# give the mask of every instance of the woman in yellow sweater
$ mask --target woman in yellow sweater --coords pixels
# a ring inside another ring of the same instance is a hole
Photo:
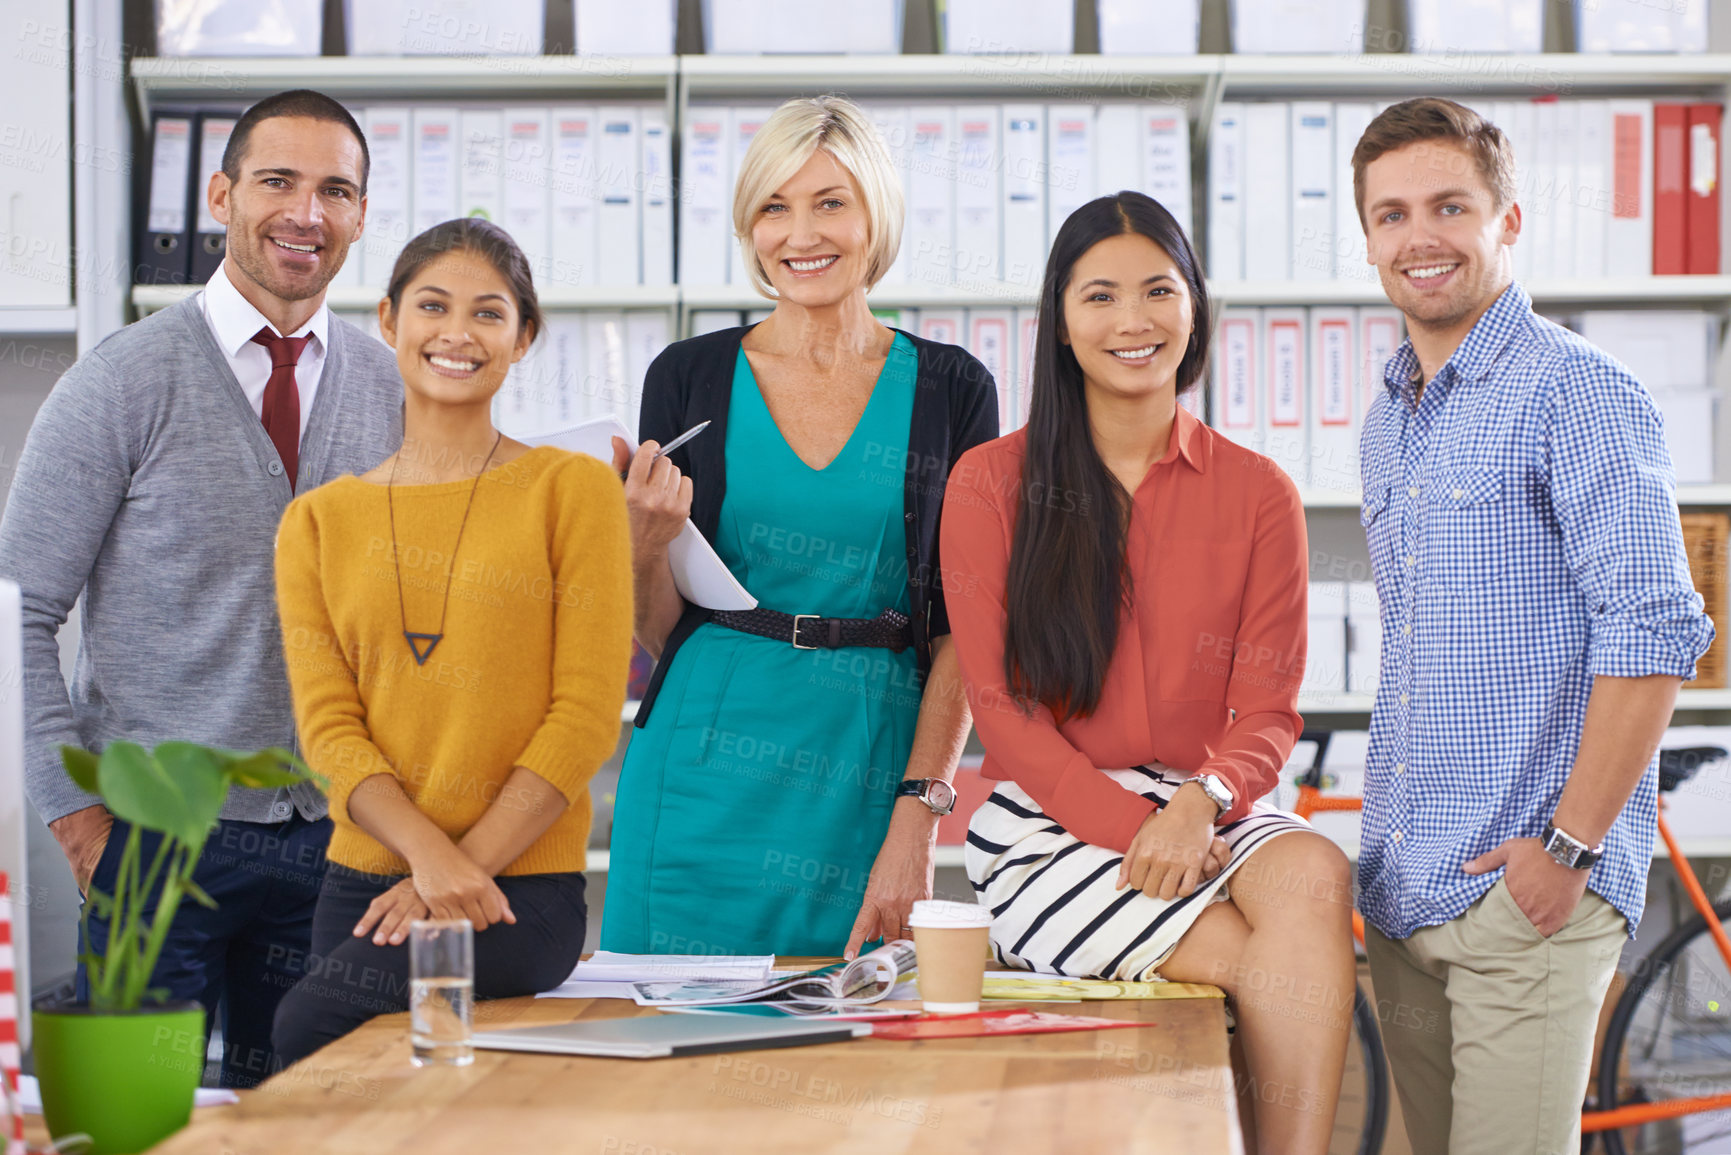
[[[542,326],[526,259],[503,230],[482,220],[444,222],[411,241],[396,264],[380,314],[381,335],[394,347],[405,385],[404,446],[364,477],[346,476],[295,499],[284,516],[277,547],[278,595],[300,742],[309,765],[329,778],[333,831],[305,977],[279,1004],[273,1035],[279,1058],[291,1063],[379,1014],[407,1009],[407,928],[413,918],[468,918],[475,927],[475,994],[481,998],[532,994],[565,980],[585,938],[584,866],[591,814],[587,783],[616,746],[629,662],[632,615],[628,526],[621,482],[600,460],[505,439],[491,423],[491,399]]]

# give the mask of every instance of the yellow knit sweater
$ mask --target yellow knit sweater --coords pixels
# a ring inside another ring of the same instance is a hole
[[[419,808],[455,841],[493,805],[514,804],[503,788],[514,767],[524,766],[555,786],[571,804],[555,823],[504,871],[505,875],[581,871],[592,815],[587,783],[617,745],[631,650],[632,588],[627,518],[620,480],[600,460],[543,446],[482,475],[454,563],[451,556],[472,481],[395,487],[393,494],[403,606],[400,610],[386,487],[346,475],[291,502],[276,542],[278,598],[302,754],[312,768],[328,777],[334,830],[328,858],[354,870],[386,874],[407,874],[408,864],[355,825],[348,813],[348,797],[362,780],[377,773],[393,773]],[[442,640],[418,666],[402,631],[437,633],[447,577],[451,584]]]

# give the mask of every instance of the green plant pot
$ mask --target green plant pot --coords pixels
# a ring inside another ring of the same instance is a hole
[[[33,1051],[47,1128],[55,1139],[82,1132],[93,1138],[87,1155],[137,1155],[187,1125],[205,1061],[205,1013],[197,1003],[151,1004],[133,1013],[99,1013],[81,1005],[37,1006],[33,1011]]]

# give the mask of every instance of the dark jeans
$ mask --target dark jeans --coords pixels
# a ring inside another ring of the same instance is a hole
[[[206,1008],[207,1028],[221,1006],[224,1044],[220,1083],[226,1087],[252,1087],[272,1071],[271,1030],[278,1003],[303,975],[332,824],[328,818],[310,822],[297,814],[283,823],[268,824],[223,820],[210,834],[192,877],[218,904],[214,910],[182,898],[149,985],[167,989],[172,1000],[197,1001]],[[111,894],[130,826],[118,819],[92,877],[92,886]],[[88,949],[100,955],[108,941],[108,921],[90,913]],[[158,833],[143,831],[141,865],[147,871],[161,840]],[[77,998],[89,999],[89,979],[82,960],[76,974]],[[146,903],[146,919],[155,917],[155,895]]]
[[[313,922],[311,951],[305,975],[278,1007],[273,1038],[278,1061],[286,1067],[382,1014],[403,1012],[409,1008],[409,945],[380,945],[352,933],[372,901],[401,880],[401,876],[369,875],[333,863],[327,872]],[[528,996],[556,987],[568,978],[580,957],[586,930],[585,877],[580,873],[498,876],[496,880],[518,922],[496,924],[474,935],[475,995],[478,999]]]

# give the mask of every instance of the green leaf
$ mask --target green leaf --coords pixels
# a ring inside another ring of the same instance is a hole
[[[223,768],[223,772],[232,781],[239,786],[272,789],[292,786],[314,778],[311,773],[300,760],[288,751],[278,748],[270,748],[245,757],[237,756]]]
[[[218,752],[196,744],[184,742],[164,742],[152,750],[152,756],[181,788],[187,811],[187,827],[178,837],[190,844],[202,845],[212,825],[218,820],[229,789],[229,783],[223,773],[223,763]]]
[[[98,789],[98,772],[99,760],[97,756],[83,749],[67,745],[61,745],[60,750],[63,763],[70,777],[79,788],[87,793],[96,793]]]
[[[183,881],[182,885],[188,895],[201,905],[211,909],[218,909],[218,902],[213,898],[189,877]]]
[[[151,756],[135,743],[121,741],[107,746],[100,759],[98,781],[103,799],[116,816],[132,824],[191,842],[202,842],[210,824],[219,814],[227,787],[214,754],[187,743],[165,743]]]

